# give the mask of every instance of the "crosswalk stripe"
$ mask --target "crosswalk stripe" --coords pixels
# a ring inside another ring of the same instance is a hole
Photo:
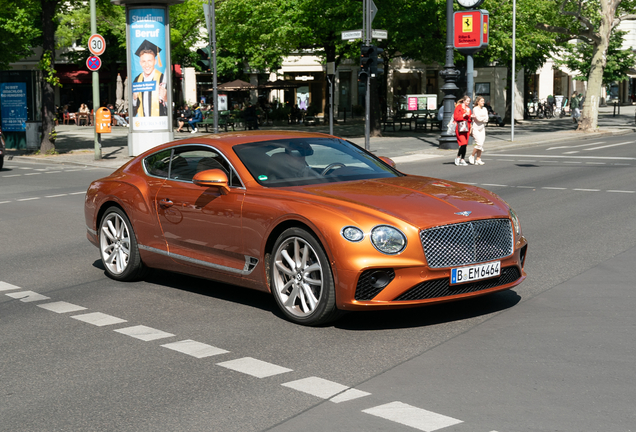
[[[138,325],[114,330],[116,332],[144,341],[150,341],[165,338],[172,337],[176,335],[169,333],[146,326],[142,325]]]
[[[20,291],[22,292],[7,293],[6,295],[15,299],[19,299],[22,302],[30,302],[47,300],[51,298],[32,291]]]
[[[59,302],[55,302],[43,304],[38,304],[37,306],[44,309],[54,312],[59,313],[65,313],[78,311],[87,309],[87,308],[62,301],[57,301]]]
[[[10,290],[21,289],[20,287],[14,285],[1,281],[0,282],[0,291],[6,291]]]
[[[127,321],[113,316],[112,316],[99,312],[90,313],[81,315],[70,316],[71,318],[79,320],[99,327],[117,324],[122,323]]]

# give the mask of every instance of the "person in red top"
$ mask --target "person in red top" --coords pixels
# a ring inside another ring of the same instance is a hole
[[[469,139],[472,119],[471,114],[471,110],[469,106],[471,100],[469,96],[464,96],[459,102],[454,111],[453,118],[456,124],[456,135],[459,148],[457,156],[455,160],[455,165],[462,166],[466,166],[468,165],[464,159],[466,154],[466,150]],[[465,131],[460,132],[460,122],[466,122],[467,127]]]

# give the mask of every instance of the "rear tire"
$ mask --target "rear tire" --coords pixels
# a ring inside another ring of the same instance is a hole
[[[289,228],[281,234],[274,245],[272,257],[270,261],[270,288],[280,309],[289,320],[298,324],[310,326],[322,325],[336,319],[340,314],[336,306],[335,289],[330,263],[319,242],[313,235],[301,228]]]
[[[99,248],[102,261],[107,274],[110,278],[121,281],[132,281],[140,279],[146,272],[146,268],[141,260],[137,243],[133,228],[125,212],[118,207],[108,207],[101,220],[99,227]]]

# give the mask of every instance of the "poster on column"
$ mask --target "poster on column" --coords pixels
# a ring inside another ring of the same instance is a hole
[[[169,130],[168,107],[168,74],[166,52],[165,48],[166,44],[166,11],[162,8],[129,9],[130,35],[129,33],[131,74],[133,78],[131,85],[133,117],[131,124],[134,130]]]

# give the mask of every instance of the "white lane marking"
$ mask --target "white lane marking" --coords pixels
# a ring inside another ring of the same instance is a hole
[[[580,191],[593,192],[597,192],[601,190],[597,189],[586,189],[578,188],[574,188],[573,191]]]
[[[576,156],[554,155],[536,155],[514,154],[503,154],[489,153],[488,157],[519,157],[545,158],[564,159],[587,159],[610,160],[636,160],[636,157],[621,157],[599,156]],[[502,161],[505,159],[500,159],[498,160]]]
[[[283,386],[309,394],[324,399],[328,399],[349,389],[347,386],[314,376],[281,384]]]
[[[508,187],[508,185],[496,184],[482,184],[485,186],[489,186],[504,187]]]
[[[77,305],[62,301],[58,301],[50,303],[42,304],[38,304],[37,306],[44,309],[57,313],[65,313],[78,311],[87,309],[87,308]]]
[[[398,401],[389,403],[361,411],[362,412],[399,423],[426,432],[430,432],[461,423],[463,423],[463,421],[412,406]]]
[[[58,195],[53,195],[45,196],[45,198],[52,198],[64,196],[66,196],[69,194],[56,194]]]
[[[428,159],[437,158],[441,157],[440,155],[420,154],[414,154],[410,155],[400,156],[392,158],[391,159],[396,163],[404,163],[415,162]]]
[[[55,173],[59,173],[63,171],[47,171],[46,174]]]
[[[10,290],[21,289],[20,287],[14,285],[1,281],[0,282],[0,291],[6,291]]]
[[[49,299],[51,298],[32,291],[20,291],[22,292],[7,293],[6,295],[15,299],[19,299],[23,302],[29,302],[40,301]]]
[[[567,188],[553,187],[542,187],[542,189],[551,190],[567,190]]]
[[[580,153],[580,151],[571,151],[567,152],[562,153],[564,154],[573,154]]]
[[[607,192],[614,193],[636,193],[636,191],[620,190],[607,190]]]
[[[26,176],[40,175],[43,173],[39,172],[34,172],[36,173],[28,173],[24,175]]]
[[[20,174],[15,174],[13,175],[5,175],[2,177],[7,178],[12,177],[23,176]]]
[[[284,373],[290,372],[293,370],[276,365],[249,357],[248,357],[238,359],[220,363],[217,363],[217,365],[249,375],[259,378],[263,378]]]
[[[203,358],[223,354],[230,352],[210,345],[209,345],[191,340],[180,341],[161,345],[163,347],[189,355],[198,358]]]
[[[582,164],[582,162],[578,161],[566,161],[562,163],[566,164]]]
[[[10,202],[12,201],[1,201],[0,204],[5,204]]]
[[[551,147],[546,150],[549,150],[560,149],[573,148],[584,147],[588,146],[604,144],[606,142],[598,142],[594,143],[590,143],[578,145],[570,146],[563,146]]]
[[[349,389],[344,392],[331,398],[330,401],[334,403],[338,403],[345,402],[363,397],[371,395],[371,393],[355,389]]]
[[[176,335],[169,333],[149,327],[142,325],[138,325],[114,330],[116,332],[144,341],[150,341],[165,338],[172,337]]]
[[[583,149],[586,151],[590,151],[594,150],[603,149],[611,147],[620,146],[630,144],[634,144],[634,142],[622,142],[624,143],[619,143],[602,146],[598,147],[590,148]]]
[[[31,197],[33,198],[29,198],[17,199],[16,201],[22,202],[23,201],[27,201],[40,199],[40,197]]]
[[[536,187],[534,186],[516,186],[517,188],[532,189],[536,189]]]
[[[81,192],[77,192],[67,194],[69,195],[75,195],[84,194],[87,192],[83,191]]]
[[[70,316],[71,318],[79,320],[99,327],[127,322],[127,321],[122,319],[99,312],[90,313],[81,315]]]

